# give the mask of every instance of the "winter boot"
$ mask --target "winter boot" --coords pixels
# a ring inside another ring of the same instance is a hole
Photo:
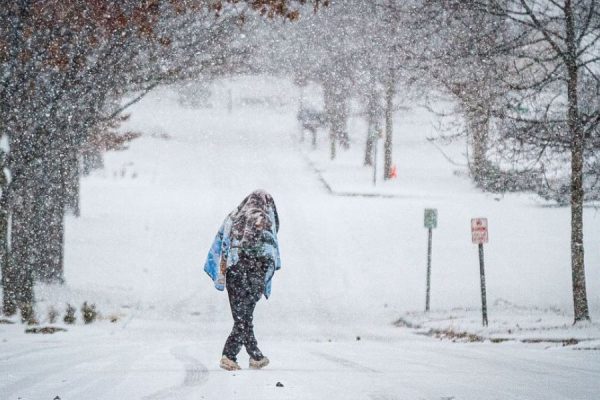
[[[220,363],[220,367],[225,370],[230,371],[240,370],[241,368],[238,364],[238,363],[228,358],[227,356],[223,355],[221,360]]]
[[[255,360],[251,358],[250,357],[249,364],[249,368],[252,369],[260,369],[265,367],[269,364],[269,360],[267,357],[263,356],[260,360]]]

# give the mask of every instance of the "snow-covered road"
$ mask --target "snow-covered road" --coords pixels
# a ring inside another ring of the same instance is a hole
[[[407,221],[423,218],[401,199],[349,198],[329,196],[291,139],[294,114],[242,108],[229,115],[222,111],[180,109],[164,95],[155,95],[135,108],[130,125],[145,133],[128,151],[107,155],[106,169],[83,181],[82,218],[68,220],[66,257],[68,289],[38,291],[42,304],[90,300],[105,314],[122,312],[120,321],[67,327],[68,332],[45,336],[23,334],[20,326],[0,325],[0,400],[82,399],[374,399],[595,399],[600,391],[600,356],[597,351],[579,351],[511,343],[453,343],[417,335],[391,324],[404,311],[423,307],[422,229],[408,234]],[[262,350],[272,361],[266,370],[249,371],[245,354],[241,355],[242,372],[228,372],[218,369],[219,354],[232,323],[225,294],[215,291],[201,267],[212,238],[225,215],[251,190],[262,187],[273,194],[280,213],[283,268],[275,277],[272,298],[258,303],[255,317],[256,333]]]
[[[212,329],[172,324],[167,329],[161,322],[154,326],[142,322],[132,325],[125,331],[116,331],[111,334],[89,336],[82,331],[33,342],[15,341],[21,349],[4,350],[1,361],[4,370],[1,399],[53,399],[56,394],[63,399],[446,399],[592,399],[597,397],[599,370],[596,352],[552,351],[515,345],[471,344],[450,344],[381,327],[379,336],[366,336],[359,341],[338,339],[331,341],[298,340],[292,336],[274,338],[263,334],[261,343],[272,359],[272,365],[261,371],[244,370],[233,373],[218,369],[217,363],[222,343]],[[278,381],[285,386],[276,387]]]

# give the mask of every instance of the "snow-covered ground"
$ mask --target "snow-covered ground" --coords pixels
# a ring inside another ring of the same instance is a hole
[[[540,343],[548,348],[566,346],[573,350],[600,350],[600,326],[596,323],[572,324],[572,316],[563,310],[554,307],[544,308],[519,306],[498,300],[491,306],[492,312],[488,326],[482,326],[482,314],[480,308],[457,308],[446,310],[439,310],[427,312],[417,311],[408,312],[401,316],[396,323],[399,327],[413,329],[416,333],[448,340],[472,342],[477,341],[490,341],[496,343],[509,342],[534,343]]]
[[[425,207],[437,207],[441,217],[434,234],[432,307],[438,316],[453,308],[473,310],[479,306],[479,280],[476,248],[470,243],[469,218],[486,215],[490,220],[490,244],[485,248],[491,325],[511,317],[493,318],[498,304],[512,303],[527,310],[558,308],[569,321],[570,293],[568,209],[547,207],[526,195],[498,197],[478,193],[425,137],[432,133],[427,115],[416,109],[398,112],[395,147],[399,178],[375,189],[393,195],[389,198],[333,196],[325,190],[315,169],[340,192],[372,191],[368,172],[361,167],[362,124],[353,125],[354,150],[343,152],[335,163],[326,162],[326,145],[310,152],[308,144],[298,145],[294,87],[285,82],[255,77],[222,84],[220,92],[232,88],[233,110],[229,114],[225,102],[215,102],[213,108],[195,109],[179,107],[174,93],[162,88],[134,107],[127,128],[139,130],[145,135],[132,143],[129,150],[106,155],[106,168],[83,180],[81,218],[67,220],[65,288],[38,288],[38,312],[43,322],[45,307],[95,302],[104,319],[92,325],[63,326],[69,331],[48,335],[25,335],[23,325],[0,325],[0,399],[187,399],[596,399],[600,386],[600,359],[598,351],[573,351],[570,347],[504,342],[455,343],[421,335],[393,324],[400,317],[423,308],[426,240],[422,214]],[[283,269],[275,275],[272,298],[258,303],[254,322],[259,343],[273,363],[263,371],[226,372],[218,368],[219,355],[232,322],[225,294],[216,291],[202,270],[205,254],[224,216],[251,190],[262,187],[272,193],[280,211]],[[593,320],[600,321],[600,217],[594,209],[586,209],[586,253],[588,288]],[[276,101],[248,101],[256,93]],[[446,149],[453,156],[460,154],[460,147]]]

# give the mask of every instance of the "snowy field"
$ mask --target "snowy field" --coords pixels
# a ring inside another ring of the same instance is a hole
[[[39,316],[44,323],[46,307],[95,302],[103,318],[88,327],[81,322],[53,335],[28,335],[20,324],[0,324],[0,400],[161,399],[457,399],[597,399],[600,392],[600,351],[575,351],[572,346],[514,342],[454,342],[421,335],[393,323],[409,314],[420,324],[444,329],[449,323],[434,324],[432,317],[447,321],[451,310],[466,322],[476,319],[480,298],[476,247],[470,243],[469,218],[483,216],[490,218],[490,242],[485,251],[490,327],[477,332],[487,337],[507,321],[514,324],[524,320],[534,332],[546,322],[540,310],[556,310],[549,324],[563,326],[560,335],[572,335],[569,247],[569,209],[549,206],[528,195],[493,196],[479,193],[461,173],[465,168],[451,164],[426,138],[434,134],[430,115],[415,107],[396,114],[395,154],[399,178],[373,188],[369,170],[362,167],[363,124],[355,118],[350,121],[354,147],[330,164],[324,139],[316,151],[298,141],[296,89],[284,82],[252,78],[218,85],[218,93],[232,92],[233,108],[229,113],[225,101],[215,101],[210,108],[193,109],[179,106],[176,93],[162,88],[132,108],[127,128],[144,133],[126,151],[106,154],[105,168],[82,180],[82,217],[67,220],[65,288],[42,287],[37,290]],[[245,354],[240,355],[241,372],[227,372],[217,368],[223,343],[232,325],[226,295],[215,290],[202,268],[208,248],[225,215],[250,191],[261,187],[274,194],[281,220],[280,238],[283,268],[275,275],[272,298],[259,301],[255,315],[256,336],[272,364],[262,371],[249,371]],[[600,322],[600,212],[590,208],[585,210],[586,271],[592,320]],[[426,237],[422,216],[425,206],[439,209],[439,228],[434,231],[431,319],[418,313],[424,308]],[[327,193],[321,178],[338,194],[385,194],[390,197],[344,196]],[[465,147],[458,144],[444,149],[458,163]],[[597,339],[600,326],[595,321],[582,329]],[[512,313],[506,304],[513,304],[519,312]]]

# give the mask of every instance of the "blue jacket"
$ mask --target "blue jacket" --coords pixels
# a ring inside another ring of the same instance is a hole
[[[213,281],[217,290],[223,291],[225,287],[222,281],[219,280],[219,266],[221,257],[225,256],[227,261],[227,268],[236,264],[239,260],[238,247],[235,239],[232,240],[231,235],[232,218],[228,215],[215,237],[204,265],[204,270],[210,277]],[[275,217],[272,211],[268,214],[272,221],[271,230],[264,231],[260,249],[261,256],[271,259],[268,269],[265,276],[265,285],[264,294],[267,299],[270,296],[273,276],[275,271],[281,269],[281,263],[277,235],[275,228]]]

